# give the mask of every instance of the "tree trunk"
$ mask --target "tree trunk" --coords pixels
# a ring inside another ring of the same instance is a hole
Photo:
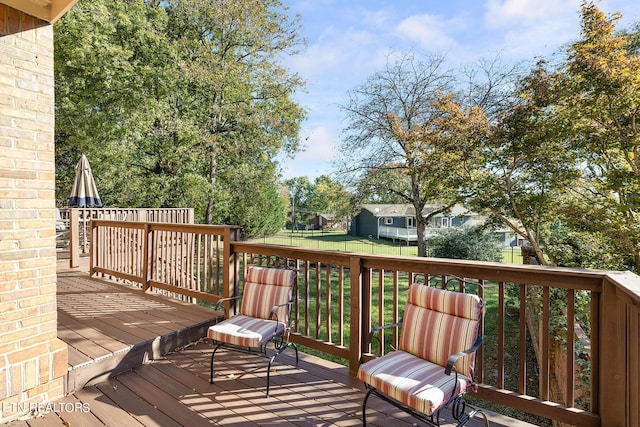
[[[418,256],[422,257],[426,257],[426,244],[425,235],[426,221],[422,214],[426,202],[420,196],[420,186],[417,178],[413,174],[411,178],[412,186],[412,201],[415,211],[417,234]]]
[[[416,214],[416,221],[418,245],[418,256],[422,257],[426,257],[426,249],[425,230],[426,226],[425,219],[420,212],[420,214]]]
[[[217,160],[216,155],[216,146],[214,141],[210,147],[211,152],[210,155],[210,162],[209,179],[212,189],[215,189]],[[215,196],[211,196],[213,197],[208,201],[206,212],[206,224],[212,224],[213,219],[213,215],[215,204]]]

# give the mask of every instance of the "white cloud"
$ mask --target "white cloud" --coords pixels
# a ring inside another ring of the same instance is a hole
[[[296,160],[305,161],[313,161],[328,162],[332,160],[339,140],[334,131],[326,127],[320,126],[310,130],[307,137],[306,146],[306,150],[297,154],[296,156]]]
[[[280,158],[282,170],[283,178],[287,179],[300,176],[306,176],[312,181],[320,175],[330,174],[331,164],[335,157],[339,140],[337,136],[337,132],[329,127],[320,125],[308,130],[302,130],[301,134],[302,138],[306,140],[301,150],[296,154],[294,159],[290,159]]]
[[[301,73],[303,77],[312,80],[318,76],[322,76],[329,72],[333,73],[346,71],[351,68],[366,65],[371,51],[371,46],[377,45],[377,38],[369,31],[350,28],[341,30],[331,27],[326,29],[316,43],[310,45],[305,53],[294,59],[291,64],[294,69]]]
[[[396,29],[397,34],[401,37],[410,41],[416,43],[424,49],[430,51],[449,51],[458,49],[458,44],[454,38],[448,34],[464,27],[464,23],[460,19],[456,18],[445,20],[440,17],[433,15],[424,14],[411,16],[400,22]]]
[[[486,7],[485,20],[487,27],[495,29],[496,28],[513,27],[525,25],[532,25],[547,21],[564,21],[570,19],[574,22],[580,7],[580,0],[565,0],[561,1],[555,0],[489,0]]]
[[[579,35],[579,22],[580,0],[488,0],[485,11],[484,24],[495,39],[495,43],[501,51],[505,58],[525,58],[532,59],[536,56],[545,56],[558,49],[560,44],[570,42]]]

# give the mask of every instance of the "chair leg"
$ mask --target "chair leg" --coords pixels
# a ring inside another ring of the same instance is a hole
[[[366,427],[366,405],[367,401],[373,390],[374,389],[369,388],[367,391],[363,400],[362,407],[362,427]]]
[[[210,365],[210,384],[213,384],[213,371],[214,357],[217,350],[220,346],[221,345],[217,345],[214,349],[211,356]]]
[[[479,414],[483,417],[484,425],[484,427],[489,427],[489,422],[486,414],[485,414],[483,410],[475,408],[473,408],[473,410],[468,414],[468,418],[467,421],[468,421],[474,417]]]
[[[297,345],[296,347],[295,343],[289,343],[289,345],[293,347],[295,352],[296,366],[297,366],[299,361]]]
[[[270,374],[272,365],[276,358],[281,354],[288,348],[291,346],[294,348],[295,352],[296,362],[296,367],[299,361],[298,354],[298,350],[295,344],[291,342],[287,342],[287,343],[280,346],[274,355],[270,359],[268,365],[267,376],[267,380],[266,397],[269,397],[270,383]]]

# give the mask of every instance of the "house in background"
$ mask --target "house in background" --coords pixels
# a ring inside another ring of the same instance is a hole
[[[409,204],[365,204],[358,215],[353,218],[349,231],[349,235],[382,239],[388,239],[408,244],[417,242],[416,216],[414,207]],[[448,211],[444,213],[437,213],[429,218],[425,234],[426,238],[432,237],[441,230],[449,228],[466,226],[471,227],[479,225],[485,221],[485,217],[469,210],[461,205],[455,205]],[[510,230],[496,230],[495,233],[505,246],[517,246],[518,241]],[[423,213],[425,217],[442,208],[442,205],[431,204],[425,206]]]
[[[346,230],[347,226],[346,221],[338,219],[335,214],[330,214],[317,212],[314,216],[312,220],[312,230]]]

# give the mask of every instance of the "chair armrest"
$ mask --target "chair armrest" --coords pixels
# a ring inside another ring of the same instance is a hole
[[[396,323],[387,325],[383,325],[376,327],[372,328],[368,336],[368,340],[367,343],[369,346],[372,342],[374,338],[375,338],[379,345],[380,349],[380,354],[377,356],[381,356],[382,348],[382,344],[376,334],[378,331],[386,329],[396,328],[402,325],[403,319],[400,319],[400,321]]]
[[[378,331],[386,329],[396,328],[402,325],[403,319],[400,319],[400,321],[396,323],[387,325],[383,325],[376,327],[372,328],[369,334],[367,343],[369,344],[372,342],[373,338]]]
[[[463,356],[468,355],[478,350],[482,344],[483,340],[483,337],[479,335],[474,343],[471,348],[455,354],[451,355],[448,360],[447,365],[445,369],[445,374],[450,375],[455,363],[457,359]]]
[[[271,309],[270,315],[270,319],[274,317],[275,315],[275,320],[278,321],[277,312],[278,308],[293,304],[293,300],[288,301],[288,302],[273,306]]]
[[[222,304],[224,302],[239,299],[243,296],[239,295],[238,296],[223,298],[219,299],[214,307],[214,310],[218,311],[219,310],[222,308],[222,310],[226,311],[226,310]]]

